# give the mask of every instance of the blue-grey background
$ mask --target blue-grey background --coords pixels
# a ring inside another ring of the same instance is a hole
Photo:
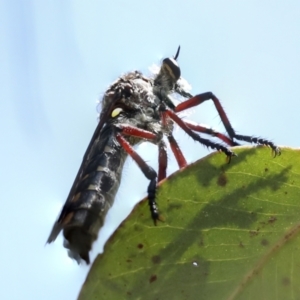
[[[299,147],[299,135],[300,30],[300,1],[233,1],[163,1],[159,0],[147,1],[130,0],[126,1],[38,1],[0,0],[0,115],[2,144],[0,157],[1,207],[0,213],[1,231],[1,266],[0,299],[75,299],[89,269],[69,259],[63,246],[61,234],[54,244],[44,246],[51,228],[61,209],[80,165],[81,159],[97,124],[96,102],[109,84],[121,74],[136,69],[148,73],[148,67],[155,63],[159,64],[162,58],[174,55],[180,43],[181,49],[179,60],[183,75],[193,87],[192,93],[212,91],[220,98],[234,126],[239,133],[259,135],[271,139],[281,145]],[[93,246],[92,259],[102,250],[104,242],[137,201],[146,195],[147,181],[129,158],[123,173],[122,185],[116,199],[116,204],[108,216],[106,226],[100,233],[99,241]],[[211,102],[191,111],[189,118],[201,123],[205,123],[225,132]],[[210,152],[176,130],[176,135],[189,163]],[[156,167],[156,148],[145,143],[138,150],[152,165]],[[170,173],[177,168],[170,155]]]

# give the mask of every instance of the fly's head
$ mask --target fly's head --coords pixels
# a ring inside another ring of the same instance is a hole
[[[166,58],[163,60],[161,68],[158,74],[154,80],[154,84],[153,91],[156,96],[160,99],[161,103],[164,103],[168,108],[174,109],[175,107],[170,98],[169,95],[173,92],[177,93],[184,97],[188,97],[192,96],[187,92],[186,93],[180,82],[181,78],[181,71],[179,66],[177,62],[177,59],[179,55],[180,49],[179,45],[176,55],[174,57]]]

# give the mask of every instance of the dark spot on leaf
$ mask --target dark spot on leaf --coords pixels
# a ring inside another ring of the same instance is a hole
[[[289,240],[292,236],[294,232],[290,232],[288,233],[283,237],[287,240]]]
[[[152,262],[152,263],[157,264],[158,264],[162,261],[161,260],[160,256],[156,255],[155,255],[151,258]]]
[[[151,275],[151,276],[149,280],[150,284],[151,283],[157,280],[157,276],[155,275]]]
[[[265,227],[267,223],[263,221],[258,223],[260,224],[262,228],[266,228]]]
[[[267,168],[265,168],[265,172],[266,172],[270,169]]]
[[[145,246],[144,245],[140,243],[136,246],[140,249],[141,249]]]
[[[227,183],[227,178],[225,174],[226,173],[222,173],[218,178],[217,184],[220,186],[225,186]]]
[[[282,280],[282,284],[285,286],[289,286],[291,282],[289,278],[288,277],[284,277]]]
[[[131,259],[127,259],[127,260],[125,261],[129,263],[133,261]]]
[[[173,210],[178,210],[182,208],[182,205],[180,204],[174,203],[170,203],[168,206],[168,210],[169,212]]]
[[[264,246],[268,246],[269,245],[269,241],[266,239],[262,239],[261,241],[261,245]]]
[[[250,237],[252,237],[257,236],[259,232],[256,230],[250,230],[249,233],[250,233]]]
[[[202,247],[203,245],[204,247],[204,243],[203,239],[201,239],[198,244],[198,245]]]
[[[128,295],[130,296],[132,293],[128,291],[127,294]]]
[[[272,224],[273,223],[278,219],[274,216],[271,216],[268,221],[268,223]]]
[[[244,248],[245,247],[241,241],[240,240],[239,246],[240,248]]]

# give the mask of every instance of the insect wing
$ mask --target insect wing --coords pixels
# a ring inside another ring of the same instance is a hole
[[[59,216],[57,220],[54,224],[48,239],[47,243],[53,242],[57,237],[59,233],[63,228],[65,218],[68,214],[70,207],[72,204],[72,200],[74,196],[77,187],[82,178],[83,171],[86,168],[91,151],[95,142],[100,135],[100,133],[104,125],[107,121],[112,110],[119,97],[116,94],[114,98],[111,102],[107,107],[103,109],[100,115],[100,120],[93,135],[86,151],[84,155],[83,160],[81,164],[77,174],[70,191],[66,201]]]

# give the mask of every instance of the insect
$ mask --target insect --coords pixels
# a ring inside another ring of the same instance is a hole
[[[155,77],[149,78],[137,71],[128,73],[118,78],[108,89],[105,93],[102,102],[102,108],[98,125],[89,144],[74,182],[60,214],[54,225],[47,242],[52,243],[62,229],[65,240],[64,245],[69,251],[69,256],[79,261],[84,260],[88,265],[90,261],[89,255],[93,242],[97,239],[98,233],[103,224],[108,210],[112,205],[120,183],[122,170],[126,158],[129,154],[149,180],[148,191],[148,199],[151,216],[155,223],[161,219],[156,202],[156,191],[157,183],[166,177],[167,161],[167,140],[180,168],[186,167],[187,163],[173,135],[174,124],[178,125],[192,138],[202,144],[225,154],[229,163],[235,153],[222,144],[201,137],[197,132],[204,133],[216,137],[229,146],[238,145],[237,140],[269,146],[275,155],[280,155],[280,149],[270,141],[256,137],[236,134],[218,98],[213,93],[208,92],[192,96],[185,88],[181,82],[181,71],[177,61],[180,50],[180,46],[175,56],[163,60],[161,68]],[[212,100],[215,106],[227,132],[228,136],[215,131],[213,129],[191,123],[180,118],[177,113],[198,105],[208,100]],[[133,146],[144,141],[152,142],[158,146],[158,173],[142,159],[140,155],[134,150]],[[174,106],[171,96],[172,92],[186,99],[178,105]]]

